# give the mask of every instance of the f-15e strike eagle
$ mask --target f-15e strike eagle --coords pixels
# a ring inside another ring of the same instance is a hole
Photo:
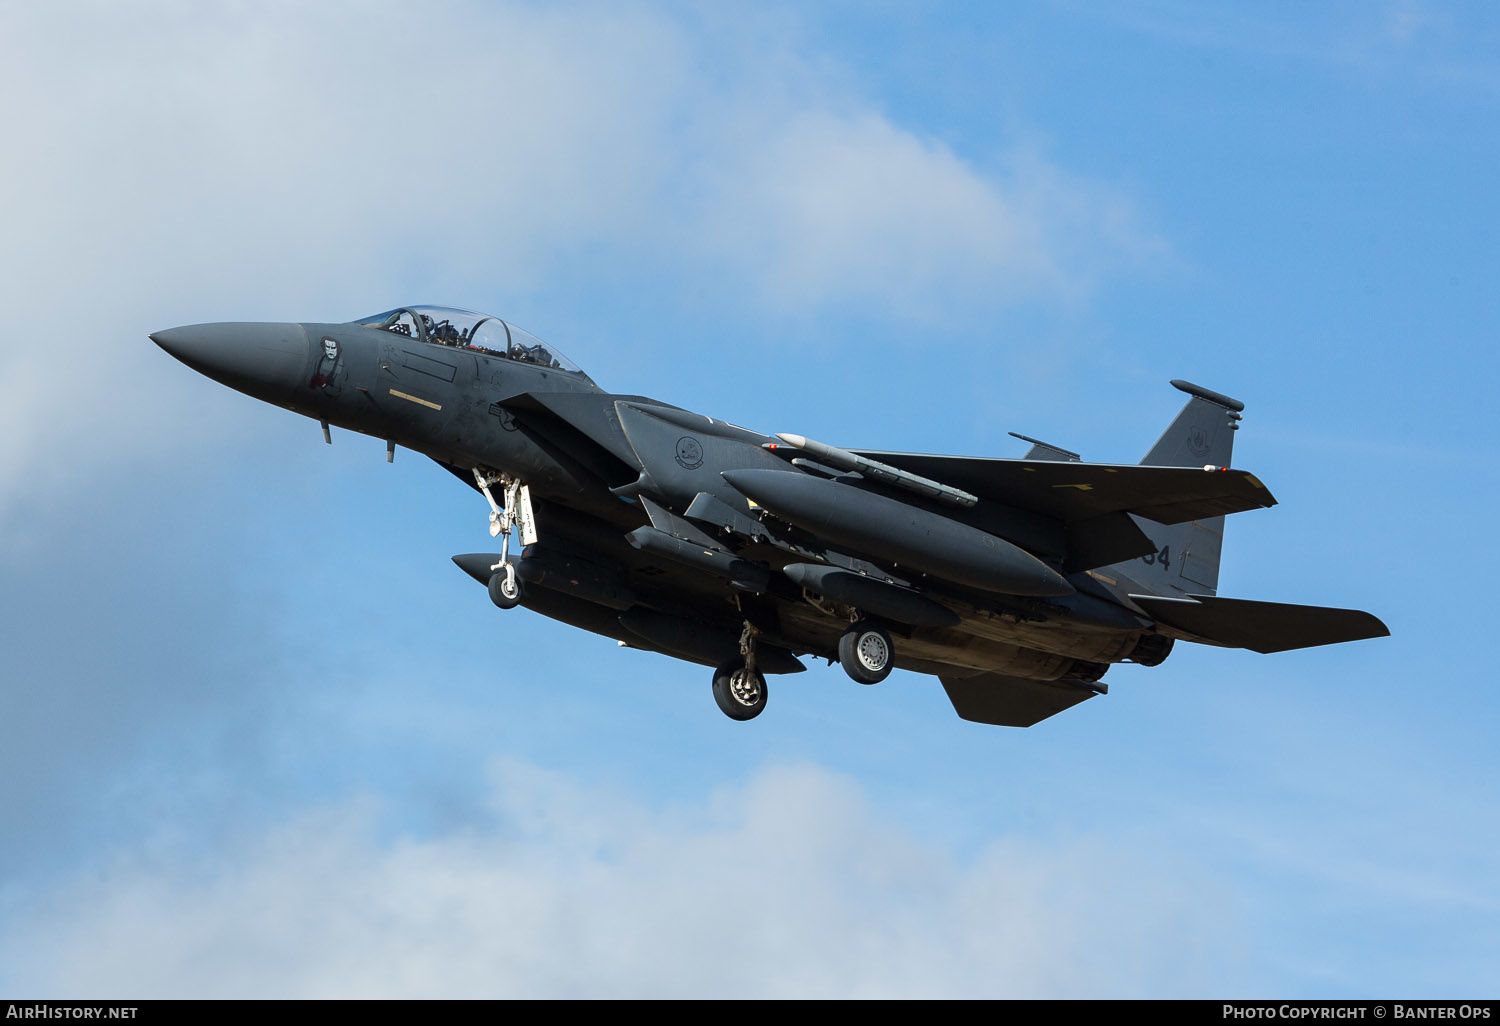
[[[1268,653],[1388,635],[1386,625],[1367,612],[1218,597],[1216,591],[1225,516],[1276,503],[1255,475],[1228,466],[1243,403],[1186,381],[1171,382],[1191,398],[1139,465],[1087,463],[1075,453],[1035,440],[1022,460],[841,449],[794,434],[766,435],[649,398],[608,393],[555,349],[505,320],[452,308],[398,308],[350,323],[213,323],[157,331],[150,338],[184,364],[247,394],[322,422],[377,437],[427,455],[484,496],[501,552],[453,556],[503,610],[519,606],[638,648],[714,667],[712,694],[725,715],[745,721],[763,712],[768,675],[803,671],[800,655],[836,659],[854,681],[875,685],[897,667],[938,677],[961,718],[986,723],[1027,727],[1108,690],[1102,679],[1112,663],[1161,664],[1179,640]]]

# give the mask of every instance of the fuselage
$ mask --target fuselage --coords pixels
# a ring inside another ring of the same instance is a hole
[[[827,657],[861,684],[879,683],[895,666],[938,677],[958,716],[982,723],[1027,727],[1108,690],[1100,679],[1114,662],[1158,665],[1180,640],[1272,652],[1384,636],[1386,625],[1365,611],[1221,597],[1217,591],[1225,516],[1276,504],[1258,477],[1229,465],[1244,403],[1187,381],[1171,381],[1190,398],[1139,464],[1088,463],[1072,452],[1039,442],[1020,460],[842,449],[793,434],[770,436],[649,398],[608,393],[551,346],[500,318],[447,308],[409,306],[348,323],[216,323],[169,329],[150,337],[179,360],[236,390],[333,426],[427,455],[485,497],[500,550],[453,557],[502,610],[520,606],[628,645],[715,667],[713,696],[726,716],[748,721],[766,707],[766,675],[804,670],[801,656]],[[517,556],[509,550],[513,531],[525,546]]]

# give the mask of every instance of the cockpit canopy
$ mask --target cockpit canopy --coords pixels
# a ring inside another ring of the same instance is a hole
[[[587,377],[580,368],[557,350],[524,330],[495,317],[461,309],[432,306],[413,306],[400,308],[357,320],[357,323],[426,343],[471,349],[492,355]]]

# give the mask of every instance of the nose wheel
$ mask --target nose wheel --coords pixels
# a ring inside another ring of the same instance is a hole
[[[514,565],[506,562],[502,570],[493,574],[488,581],[488,591],[492,601],[497,607],[503,610],[511,609],[520,604],[522,597],[522,584],[516,575]]]
[[[893,648],[889,635],[874,623],[863,621],[854,624],[841,636],[838,646],[838,656],[841,666],[852,679],[863,684],[875,684],[884,680],[893,668]]]
[[[764,675],[757,670],[747,667],[742,660],[737,659],[718,668],[713,679],[713,695],[720,709],[731,719],[742,721],[753,719],[764,710],[767,698],[767,688]]]

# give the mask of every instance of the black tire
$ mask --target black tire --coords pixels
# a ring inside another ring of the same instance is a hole
[[[713,695],[720,709],[731,719],[742,721],[753,719],[764,710],[767,699],[767,688],[764,675],[757,671],[747,671],[742,660],[735,660],[719,668],[713,679]]]
[[[851,626],[840,639],[838,647],[839,662],[849,676],[858,683],[869,685],[881,682],[888,676],[893,668],[894,651],[889,635],[874,623],[862,622]]]
[[[488,589],[492,602],[499,608],[503,610],[511,609],[520,604],[522,597],[521,583],[519,578],[514,578],[503,570],[492,574],[488,584]]]

